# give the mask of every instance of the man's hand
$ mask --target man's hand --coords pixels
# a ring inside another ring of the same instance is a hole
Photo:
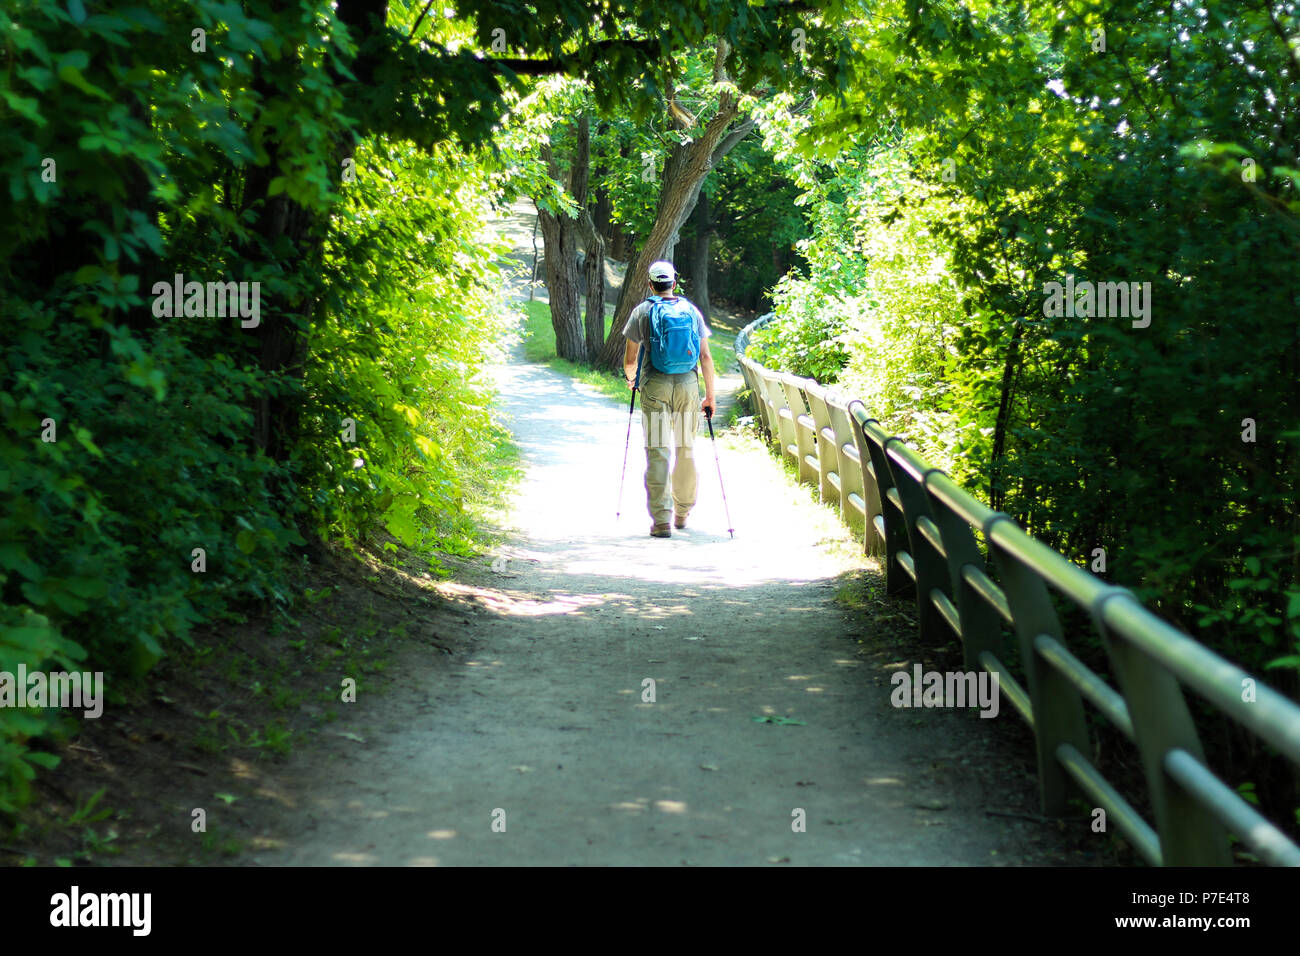
[[[708,395],[702,400],[701,409],[707,419],[711,419],[715,409],[715,400],[712,395]]]

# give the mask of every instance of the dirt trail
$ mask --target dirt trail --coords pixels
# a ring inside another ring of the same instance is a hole
[[[253,859],[261,864],[511,865],[976,865],[1030,861],[1021,848],[1044,829],[985,811],[1034,811],[1023,773],[980,769],[996,722],[953,711],[895,709],[889,705],[889,672],[909,663],[860,653],[858,616],[835,602],[838,575],[864,566],[835,517],[790,483],[775,460],[752,441],[718,442],[735,538],[730,538],[708,435],[696,441],[701,494],[689,528],[666,540],[650,539],[642,483],[644,452],[634,426],[620,521],[614,521],[628,411],[546,367],[515,363],[497,368],[501,410],[515,434],[528,470],[513,517],[516,530],[494,562],[441,587],[480,605],[454,656],[415,663],[383,706],[384,722],[336,763],[307,777],[279,849]],[[757,722],[755,718],[782,717],[803,723]]]

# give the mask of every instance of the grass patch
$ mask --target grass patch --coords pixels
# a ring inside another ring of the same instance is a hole
[[[619,403],[626,404],[630,397],[630,392],[624,379],[621,374],[604,372],[554,357],[547,363],[550,367],[598,390],[603,394]]]
[[[714,360],[716,374],[721,375],[730,373],[736,370],[738,366],[734,350],[734,335],[721,329],[713,329],[714,333],[709,339],[710,352]]]
[[[531,362],[547,362],[556,357],[554,334],[551,322],[549,305],[544,302],[532,300],[520,304],[525,316],[525,322],[522,332],[525,357]]]
[[[555,347],[555,337],[548,303],[538,301],[529,301],[521,304],[526,317],[522,332],[525,357],[531,362],[544,363],[560,372],[595,388],[607,396],[621,402],[626,402],[630,395],[622,375],[593,369],[557,357]],[[605,334],[609,336],[613,315],[612,310],[607,310]]]

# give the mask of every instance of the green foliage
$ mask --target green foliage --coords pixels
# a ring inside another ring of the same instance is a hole
[[[558,358],[556,354],[554,335],[549,306],[541,301],[529,301],[520,304],[525,316],[522,331],[525,357],[531,362],[544,362],[552,368],[595,388],[608,397],[626,403],[630,394],[621,375],[590,368]],[[613,312],[607,315],[606,332],[608,336]]]
[[[488,463],[505,434],[489,415],[490,394],[478,371],[501,333],[506,310],[495,260],[505,249],[487,231],[492,214],[485,170],[448,147],[425,154],[377,142],[372,151],[357,151],[358,178],[337,217],[326,253],[330,274],[339,280],[328,284],[325,296],[336,305],[318,325],[306,382],[308,396],[302,420],[303,456],[312,466],[301,475],[316,524],[351,540],[380,523],[406,546],[451,548],[467,529],[466,494],[486,480]],[[355,422],[355,445],[344,440],[344,418]]]
[[[83,802],[79,801],[77,807],[67,820],[68,825],[76,825],[93,823],[102,821],[112,815],[112,810],[108,808],[94,809],[102,798],[106,790],[101,788]]]
[[[927,223],[936,203],[934,188],[912,176],[903,148],[854,147],[830,161],[800,161],[793,152],[793,137],[770,137],[782,157],[795,164],[806,190],[798,200],[813,210],[813,235],[798,244],[809,265],[806,276],[795,273],[785,276],[773,292],[778,319],[753,337],[766,364],[829,384],[862,399],[887,428],[911,441],[929,460],[963,478],[963,442],[971,430],[947,405],[955,356],[953,339],[962,319],[958,290],[949,273],[947,249]]]
[[[808,275],[777,290],[778,310],[793,331],[766,348],[774,360],[813,369],[818,329],[850,353],[837,379],[924,452],[1056,550],[1080,559],[1105,546],[1109,574],[1224,654],[1255,670],[1300,667],[1300,541],[1295,503],[1300,499],[1300,344],[1294,320],[1300,277],[1293,266],[1300,230],[1294,137],[1285,132],[1296,103],[1294,18],[1272,21],[1266,8],[1215,2],[1193,7],[1129,1],[1106,9],[1078,1],[1050,7],[895,2],[857,26],[855,79],[843,103],[824,102],[806,128],[773,132],[816,212]],[[1049,283],[1067,279],[1150,284],[1149,315],[1069,315],[1045,309]],[[1255,421],[1256,440],[1242,440],[1247,418]]]
[[[800,190],[788,177],[784,168],[755,136],[742,141],[708,177],[703,188],[710,219],[712,263],[709,294],[753,311],[770,307],[769,290],[781,276],[773,270],[794,266],[802,259],[801,250],[811,228],[799,200]],[[698,215],[688,220],[679,249],[689,249],[699,229]],[[689,282],[684,289],[691,294]]]
[[[502,470],[501,429],[492,422],[480,372],[500,314],[488,198],[500,188],[482,154],[449,144],[486,137],[502,104],[499,77],[452,75],[460,54],[435,56],[443,69],[424,82],[404,70],[429,64],[416,46],[392,51],[378,81],[361,91],[353,84],[356,42],[330,2],[145,2],[93,11],[46,0],[21,11],[0,8],[0,122],[7,134],[0,205],[0,456],[0,670],[104,670],[111,706],[200,623],[243,619],[243,604],[288,605],[287,573],[310,535],[355,540],[382,529],[415,546],[470,549],[474,509]],[[53,764],[38,742],[61,730],[56,711],[0,707],[0,811],[13,812],[26,802],[36,767]],[[167,316],[155,290],[179,273],[189,282],[260,282],[260,327],[245,327],[235,315]],[[358,445],[343,447],[340,418],[357,420]],[[194,25],[205,27],[207,50],[191,48]],[[465,107],[439,114],[426,95]],[[355,182],[344,174],[343,157],[355,161]],[[470,109],[477,96],[495,109]],[[285,743],[268,731],[265,747]]]
[[[768,366],[826,383],[835,381],[848,359],[847,349],[841,337],[842,328],[835,320],[807,302],[798,302],[803,308],[790,319],[771,323],[752,334],[747,355]]]

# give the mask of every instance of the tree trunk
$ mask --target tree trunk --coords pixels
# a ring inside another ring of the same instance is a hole
[[[599,356],[605,340],[605,298],[604,277],[605,241],[592,225],[586,236],[584,270],[587,289],[585,324],[587,354],[592,357]],[[584,209],[584,215],[591,226],[589,214]]]
[[[545,250],[544,261],[552,324],[556,340],[556,352],[559,357],[576,362],[586,362],[588,358],[581,320],[579,301],[579,285],[576,256],[577,230],[572,226],[573,220],[539,209],[539,218]]]
[[[1013,325],[1013,332],[1005,355],[998,413],[996,417],[989,473],[989,503],[993,510],[1000,511],[1005,507],[1006,493],[1002,472],[1010,422],[1015,380],[1020,356],[1020,349],[1024,326],[1020,319],[1016,319]]]
[[[580,210],[577,225],[582,237],[585,251],[584,274],[587,292],[585,323],[585,354],[589,357],[598,356],[603,345],[605,335],[604,312],[604,274],[605,242],[596,230],[591,212],[588,208],[590,148],[589,117],[585,112],[579,119],[577,148],[572,168],[571,193]]]
[[[620,224],[615,223],[612,227],[612,232],[609,250],[609,257],[620,262],[628,261],[630,250],[629,236]]]
[[[280,377],[282,381],[273,389],[265,389],[253,400],[253,445],[278,464],[288,461],[298,435],[309,332],[315,305],[316,282],[287,282],[272,300],[263,295],[259,302],[259,324],[246,333],[258,343],[254,347],[259,369],[269,377]],[[290,199],[286,194],[269,195],[270,180],[280,172],[279,158],[286,144],[274,135],[263,143],[268,163],[246,168],[241,196],[243,211],[255,210],[251,235],[241,246],[241,270],[234,275],[234,281],[243,281],[260,266],[271,266],[293,277],[320,275],[316,268],[323,255],[325,216]],[[270,68],[257,60],[251,86],[263,105],[281,99],[276,78],[267,74]],[[338,146],[350,156],[353,143]],[[285,251],[268,256],[266,250],[277,248]]]
[[[260,303],[259,326],[248,331],[257,338],[257,359],[261,370],[293,385],[260,395],[254,402],[254,444],[275,462],[287,462],[299,435],[303,380],[309,351],[312,320],[318,304],[315,292],[320,285],[289,285],[283,294]],[[269,196],[269,184],[280,169],[279,155],[288,147],[288,139],[273,135],[264,144],[269,162],[245,169],[239,203],[241,210],[256,210],[253,231],[261,240],[242,243],[244,269],[264,262],[289,275],[320,276],[323,265],[325,237],[329,214],[304,208],[284,194]],[[337,13],[360,48],[365,48],[367,38],[383,32],[387,16],[387,0],[340,0]],[[270,75],[274,68],[257,60],[251,86],[264,105],[283,99],[282,77]],[[351,65],[352,75],[359,84],[368,83],[378,60],[374,51],[362,51]],[[355,152],[355,140],[349,135],[339,137],[334,150],[334,171]],[[264,250],[279,246],[291,251],[268,260]],[[334,73],[335,82],[341,82],[341,75]]]
[[[734,97],[723,93],[718,111],[699,136],[687,145],[678,144],[673,149],[665,166],[654,226],[637,256],[629,264],[616,307],[611,331],[597,362],[598,367],[613,369],[621,367],[625,351],[622,329],[633,308],[645,297],[649,290],[648,269],[651,263],[662,257],[695,205],[703,180],[715,162],[714,152],[738,112]],[[741,136],[733,138],[739,129],[727,135],[727,151],[753,127],[753,121],[746,119]]]
[[[604,187],[598,186],[595,191],[595,196],[591,211],[593,224],[596,232],[608,243],[613,241],[612,204],[607,191]],[[598,183],[603,182],[608,170],[598,166],[593,172],[593,179]]]
[[[710,318],[709,264],[713,227],[710,204],[707,195],[701,191],[691,220],[695,230],[694,238],[688,260],[686,274],[691,281],[689,298],[699,309],[707,322]]]
[[[558,216],[541,208],[538,204],[538,220],[544,237],[546,281],[557,356],[571,361],[583,364],[589,360],[580,313],[577,262],[578,223],[562,213]],[[543,145],[540,153],[555,180],[560,181],[560,174],[549,145]],[[580,182],[585,192],[585,163]],[[575,171],[578,164],[575,156]]]

